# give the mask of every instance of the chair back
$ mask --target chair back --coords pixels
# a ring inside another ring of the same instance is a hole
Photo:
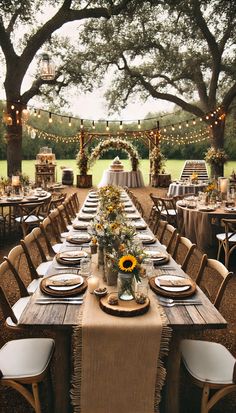
[[[175,253],[177,249],[179,241],[180,236],[179,235],[177,232],[177,229],[172,225],[167,223],[167,224],[165,227],[164,234],[163,232],[162,242],[166,247],[167,252],[171,254],[173,258],[175,257]]]
[[[230,257],[232,253],[236,248],[236,219],[222,219],[222,223],[224,224],[225,232],[225,237],[223,243],[224,248],[225,252],[225,264],[227,268],[229,267],[229,263]]]
[[[193,244],[188,238],[181,236],[180,236],[178,241],[174,255],[174,258],[176,262],[180,265],[184,272],[185,271],[186,271],[188,263],[194,250],[197,244]]]
[[[17,205],[17,208],[19,215],[16,219],[20,224],[22,229],[23,234],[25,237],[32,226],[33,225],[39,225],[39,223],[42,219],[40,215],[40,212],[45,202],[43,201],[39,201],[41,202],[33,203],[21,204]]]
[[[232,275],[224,265],[220,262],[218,260],[207,258],[207,256],[205,255],[198,273],[197,278],[197,282],[200,287],[204,292],[213,304],[218,308],[219,308],[224,292],[228,282]]]

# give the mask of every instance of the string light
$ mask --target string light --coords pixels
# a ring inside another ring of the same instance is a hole
[[[109,121],[106,121],[106,130],[109,131]]]
[[[69,119],[68,124],[70,128],[72,124],[71,121],[71,117],[69,117]]]
[[[52,123],[52,115],[50,111],[49,113],[49,121],[48,119],[49,123]]]
[[[138,129],[141,129],[141,123],[139,119],[138,122]]]
[[[92,129],[95,129],[95,121],[93,119],[92,124]]]
[[[123,128],[123,123],[124,122],[120,121],[119,129],[122,130]]]
[[[83,120],[82,118],[80,121],[80,128],[83,129],[84,125]]]

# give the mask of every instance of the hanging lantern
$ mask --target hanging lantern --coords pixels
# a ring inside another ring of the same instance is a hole
[[[55,78],[55,68],[54,64],[51,59],[47,53],[43,53],[41,57],[40,66],[40,78],[47,81],[52,80]]]

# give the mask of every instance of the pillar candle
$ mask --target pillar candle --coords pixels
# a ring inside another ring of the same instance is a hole
[[[12,176],[12,186],[19,186],[20,184],[20,177],[18,176]]]
[[[228,189],[228,179],[226,178],[220,178],[220,192],[223,193],[227,193]]]

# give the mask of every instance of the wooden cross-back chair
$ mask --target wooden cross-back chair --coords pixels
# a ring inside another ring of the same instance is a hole
[[[175,260],[181,267],[183,271],[186,271],[187,269],[188,264],[192,254],[193,254],[195,247],[196,249],[196,244],[193,244],[188,238],[181,236],[179,236],[173,256]]]
[[[23,234],[24,238],[30,230],[34,227],[38,225],[44,218],[42,214],[41,216],[41,210],[44,205],[44,201],[39,201],[41,202],[33,203],[21,204],[17,205],[17,210],[19,214],[15,219],[16,222],[20,225],[22,229]]]
[[[217,234],[216,236],[218,240],[218,247],[217,260],[221,259],[220,258],[220,254],[223,247],[224,253],[225,265],[228,269],[231,255],[236,249],[236,219],[222,219],[222,222],[224,226],[224,233]]]

